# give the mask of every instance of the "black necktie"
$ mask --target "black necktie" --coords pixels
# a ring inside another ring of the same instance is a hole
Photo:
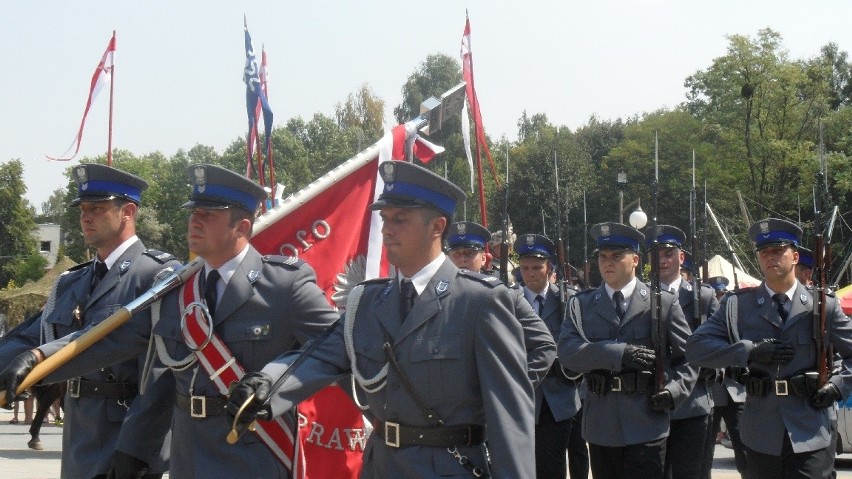
[[[217,285],[220,275],[218,271],[214,269],[207,276],[204,291],[204,298],[211,316],[215,315],[215,310],[218,297],[217,290]]]
[[[109,271],[105,263],[100,261],[95,261],[94,275],[92,280],[91,291],[93,291],[106,274]]]
[[[787,295],[782,293],[778,293],[773,295],[773,300],[776,304],[777,310],[782,320],[783,321],[787,319],[788,313],[785,307],[785,304],[787,300]]]
[[[612,298],[615,303],[615,308],[617,316],[620,320],[624,318],[625,312],[623,307],[623,303],[624,297],[622,291],[614,291]]]
[[[537,312],[539,316],[541,316],[543,312],[544,306],[544,298],[542,295],[538,295],[534,298],[537,304]]]
[[[402,279],[400,287],[400,318],[404,321],[410,311],[417,296],[417,293],[412,281],[408,279]]]

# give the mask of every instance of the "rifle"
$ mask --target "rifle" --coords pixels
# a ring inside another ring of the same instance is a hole
[[[588,246],[587,241],[589,236],[587,219],[586,198],[586,193],[584,189],[583,194],[583,221],[584,225],[583,242],[583,271],[584,289],[590,289],[590,265],[588,257]]]
[[[54,354],[35,366],[17,388],[16,395],[21,394],[48,375],[95,343],[126,322],[135,314],[146,309],[170,291],[180,286],[189,278],[203,267],[204,263],[203,258],[199,257],[177,270],[170,273],[144,293],[83,334],[71,341]],[[6,403],[5,395],[0,395],[0,407]]]
[[[702,257],[702,278],[706,281],[709,276],[708,242],[708,231],[709,227],[707,213],[707,182],[705,178],[704,185],[704,197],[703,220],[703,226]]]
[[[655,132],[655,173],[653,185],[653,213],[651,231],[653,239],[651,247],[651,270],[650,274],[651,286],[651,313],[652,335],[656,339],[654,343],[655,357],[655,392],[664,392],[665,380],[665,361],[667,346],[667,334],[662,315],[662,295],[660,285],[658,238],[658,192],[659,174],[658,141],[657,135]]]
[[[556,271],[563,316],[567,305],[566,287],[565,283],[566,277],[566,263],[564,245],[562,237],[562,228],[560,196],[558,167],[556,153],[554,150],[554,166],[556,190],[557,218],[557,236],[556,249],[558,262]]]
[[[500,258],[499,262],[500,274],[500,281],[509,287],[510,283],[508,273],[509,240],[508,235],[509,235],[508,202],[509,180],[509,159],[508,142],[506,148],[506,177],[504,187],[503,221],[502,228],[502,239],[500,247]]]
[[[813,193],[814,207],[814,276],[816,280],[814,287],[814,297],[812,313],[812,335],[815,343],[817,374],[817,387],[821,387],[826,384],[828,380],[829,364],[831,357],[830,349],[826,347],[826,327],[827,323],[826,312],[827,291],[825,265],[825,245],[823,232],[822,211],[827,193],[826,189],[821,188],[825,180],[825,174],[822,163],[816,175]],[[820,143],[820,151],[821,163],[825,161],[822,153],[822,141]],[[820,135],[822,140],[822,133],[820,128]]]
[[[697,226],[696,212],[697,202],[697,193],[695,175],[695,152],[693,149],[692,168],[692,188],[690,194],[690,215],[689,219],[690,225],[690,233],[691,247],[693,254],[693,259],[691,267],[693,294],[693,324],[695,328],[700,324],[701,318],[700,291],[699,270],[698,272]]]

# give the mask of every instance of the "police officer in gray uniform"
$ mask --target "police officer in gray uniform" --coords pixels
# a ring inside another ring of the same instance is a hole
[[[510,288],[514,293],[515,314],[523,329],[529,377],[536,389],[550,370],[556,357],[556,347],[552,333],[536,313],[530,304],[524,297],[522,287],[513,284]],[[446,242],[447,255],[456,267],[476,272],[482,272],[486,264],[485,251],[485,245],[490,235],[487,229],[478,223],[466,222],[451,223]]]
[[[193,188],[190,200],[183,206],[190,210],[188,233],[189,249],[204,260],[204,268],[192,278],[204,293],[203,298],[190,296],[210,309],[211,316],[205,322],[228,350],[232,359],[246,371],[257,370],[281,353],[313,339],[338,318],[315,281],[315,275],[310,266],[294,258],[278,256],[261,256],[249,243],[254,217],[259,203],[265,196],[264,190],[247,178],[217,166],[192,164],[187,170]],[[180,304],[184,289],[178,287],[152,307],[152,319],[136,317],[58,369],[52,376],[78,374],[127,357],[134,357],[149,348],[149,337],[158,362],[170,368],[171,389],[145,390],[144,396],[159,402],[159,410],[140,419],[155,421],[160,416],[172,416],[172,449],[169,476],[174,479],[212,477],[290,478],[288,468],[255,433],[246,434],[233,446],[224,440],[230,425],[225,414],[226,399],[214,380],[215,376],[202,367],[202,359],[191,350],[184,333],[191,318]],[[136,436],[134,440],[143,441],[145,436]]]
[[[797,249],[801,242],[802,230],[796,225],[784,220],[769,218],[754,223],[749,231],[764,278],[760,286],[741,290],[725,297],[717,313],[697,329],[689,341],[687,352],[690,362],[705,367],[748,367],[750,375],[746,383],[747,397],[740,430],[747,452],[747,478],[752,479],[787,477],[829,478],[835,474],[833,465],[837,419],[835,401],[847,397],[852,390],[852,326],[834,297],[828,296],[826,306],[826,344],[834,347],[839,369],[824,385],[818,386],[816,379],[816,351],[813,328],[814,293],[796,280],[794,268],[799,258]]]
[[[694,479],[700,476],[702,462],[696,458],[703,457],[707,435],[711,424],[712,400],[707,383],[715,377],[715,369],[701,369],[695,386],[689,396],[672,413],[665,466],[666,477],[677,479]],[[651,249],[656,244],[658,249],[660,288],[676,294],[684,316],[693,331],[718,309],[719,305],[711,287],[700,284],[697,319],[693,284],[682,277],[681,270],[687,258],[682,248],[687,236],[677,227],[668,225],[659,225],[646,231],[646,246]]]
[[[147,249],[136,236],[135,225],[142,192],[148,186],[144,180],[120,170],[97,164],[82,164],[71,170],[78,187],[78,195],[69,206],[80,208],[80,221],[84,242],[97,250],[96,259],[78,265],[63,273],[55,282],[39,321],[0,347],[0,363],[9,365],[0,377],[0,388],[7,391],[7,400],[12,397],[18,383],[10,384],[16,371],[38,361],[37,352],[29,351],[47,341],[65,336],[100,322],[150,288],[157,273],[167,267],[178,264],[170,254]],[[124,357],[124,361],[77,374],[69,381],[64,403],[66,414],[63,430],[61,477],[69,478],[115,477],[160,477],[167,468],[170,413],[148,397],[137,395],[144,358],[138,351]],[[148,320],[148,312],[138,314],[139,320]],[[154,388],[163,385],[157,373]]]
[[[580,408],[580,401],[575,379],[569,379],[557,361],[550,370],[541,385],[537,387],[535,396],[536,416],[536,478],[564,478],[567,473],[566,452],[573,418]],[[536,234],[522,234],[516,244],[519,257],[519,270],[524,284],[522,288],[524,297],[535,309],[553,335],[558,337],[563,317],[563,303],[558,287],[549,281],[554,269],[555,245],[548,237]],[[576,292],[572,289],[566,289],[569,297]]]
[[[366,408],[374,427],[363,454],[362,478],[396,478],[473,477],[488,474],[495,478],[531,478],[535,475],[533,444],[533,387],[528,377],[522,327],[514,316],[514,298],[510,291],[494,277],[457,269],[442,252],[442,236],[446,233],[457,203],[465,198],[463,191],[436,174],[410,163],[393,161],[379,165],[385,188],[371,208],[379,210],[384,222],[382,233],[388,259],[398,270],[398,277],[366,281],[351,292],[344,317],[327,338],[282,376],[296,356],[286,355],[264,367],[262,372],[244,378],[235,388],[228,407],[233,414],[254,394],[239,421],[251,421],[254,417],[280,414],[336,379],[347,383],[351,373],[359,402]],[[285,377],[279,390],[270,393],[270,382]],[[271,393],[271,403],[264,402]]]
[[[603,223],[594,226],[590,233],[597,243],[598,264],[604,283],[596,289],[578,293],[570,299],[558,346],[558,357],[564,367],[584,374],[588,392],[583,405],[583,436],[589,444],[592,475],[596,478],[662,478],[671,412],[687,398],[697,378],[697,370],[686,363],[684,349],[690,330],[675,295],[667,291],[661,291],[661,328],[665,333],[665,382],[662,390],[656,390],[654,348],[657,342],[651,308],[651,288],[636,278],[635,269],[639,263],[640,246],[644,239],[642,233],[628,226],[617,223]]]

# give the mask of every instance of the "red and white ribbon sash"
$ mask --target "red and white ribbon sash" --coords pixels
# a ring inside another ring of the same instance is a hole
[[[226,397],[229,393],[229,386],[243,377],[245,372],[227,346],[215,332],[210,333],[209,329],[213,326],[205,321],[199,311],[199,306],[195,306],[185,314],[185,322],[182,333],[185,342],[190,349],[194,350],[199,362],[215,384],[220,393]],[[289,425],[281,416],[269,421],[258,421],[256,432],[263,442],[293,475],[294,478],[303,477],[304,466],[303,457],[296,439],[294,425]],[[183,313],[191,303],[205,304],[198,279],[201,272],[190,278],[182,287],[180,298],[180,308]],[[201,350],[195,350],[207,340],[209,334],[210,340]],[[298,458],[296,471],[293,470],[293,457]]]

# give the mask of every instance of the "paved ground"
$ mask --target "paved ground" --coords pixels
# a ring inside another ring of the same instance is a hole
[[[26,445],[30,438],[27,425],[20,424],[14,425],[8,424],[13,415],[10,411],[0,410],[0,478],[7,479],[58,479],[60,470],[61,442],[62,427],[46,425],[41,430],[40,437],[44,447],[42,451],[31,450]],[[717,445],[712,479],[740,479],[735,469],[732,451]],[[838,461],[838,479],[852,479],[852,454],[847,457],[842,456]]]

